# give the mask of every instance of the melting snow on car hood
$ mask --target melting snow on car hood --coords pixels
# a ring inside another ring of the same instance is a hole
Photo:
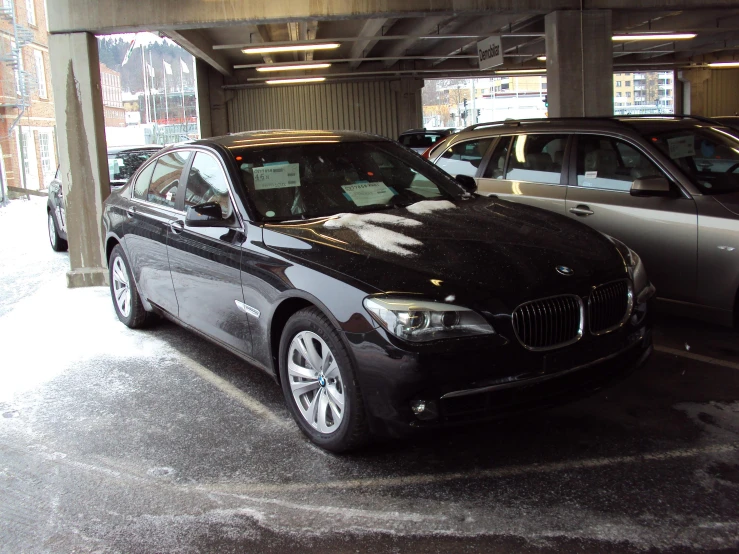
[[[415,227],[423,225],[422,221],[383,213],[377,213],[357,214],[345,213],[336,216],[325,222],[325,227],[332,229],[346,228],[352,230],[364,241],[381,250],[405,256],[412,256],[418,254],[408,247],[423,245],[421,241],[380,225],[403,227]],[[449,201],[421,201],[407,207],[408,212],[418,215],[424,215],[443,210],[454,209],[455,205]]]
[[[327,220],[324,226],[331,229],[347,228],[353,231],[364,241],[382,250],[400,255],[409,256],[415,255],[414,251],[407,248],[413,246],[421,246],[421,242],[396,231],[380,226],[380,224],[399,227],[410,227],[423,225],[420,221],[408,218],[381,213],[368,213],[366,214],[339,214],[334,218]]]

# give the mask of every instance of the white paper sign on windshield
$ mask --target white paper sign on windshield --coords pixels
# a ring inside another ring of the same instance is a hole
[[[255,190],[264,190],[286,188],[296,187],[300,186],[299,164],[295,163],[288,163],[286,164],[276,164],[263,167],[254,167],[252,170],[254,180]]]
[[[677,137],[671,138],[667,140],[669,149],[669,154],[672,159],[679,159],[679,158],[695,156],[694,136],[690,135],[689,136]]]
[[[386,204],[395,194],[392,190],[383,183],[379,182],[369,182],[367,183],[358,183],[350,185],[343,185],[342,188],[347,196],[358,206],[367,206],[377,204]]]

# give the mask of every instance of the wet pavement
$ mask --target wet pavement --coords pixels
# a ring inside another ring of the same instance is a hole
[[[685,320],[661,319],[656,331],[657,351],[643,369],[615,387],[569,406],[480,427],[444,432],[411,440],[382,442],[354,455],[334,456],[308,443],[289,418],[279,387],[263,372],[166,321],[143,331],[131,331],[118,322],[106,288],[65,289],[66,254],[53,254],[46,240],[44,203],[15,201],[0,219],[0,552],[412,552],[737,552],[739,545],[739,332]]]

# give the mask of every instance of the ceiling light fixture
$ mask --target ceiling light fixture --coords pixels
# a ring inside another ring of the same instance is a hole
[[[735,68],[739,67],[739,61],[733,61],[729,62],[716,62],[708,63],[707,66],[713,68]]]
[[[546,61],[547,57],[545,56],[538,56],[536,59],[539,61]]]
[[[665,34],[638,34],[616,35],[612,37],[612,41],[630,41],[653,40],[688,40],[697,37],[696,33],[669,33]]]
[[[495,71],[495,75],[502,74],[508,75],[513,74],[543,74],[547,71],[543,68],[539,69],[519,69],[503,70]]]
[[[281,79],[273,80],[267,80],[266,84],[270,85],[285,84],[297,84],[301,83],[322,82],[326,80],[326,77],[312,77],[308,78]]]
[[[255,71],[262,72],[290,71],[296,70],[317,69],[323,69],[328,68],[332,65],[329,63],[317,63],[315,64],[303,64],[295,65],[273,66],[265,66],[257,67]]]
[[[262,54],[286,52],[335,49],[341,45],[337,43],[319,43],[315,44],[300,44],[284,46],[268,46],[248,48],[241,50],[245,54]]]

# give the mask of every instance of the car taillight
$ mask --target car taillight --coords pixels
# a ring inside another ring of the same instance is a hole
[[[432,145],[424,151],[421,155],[424,159],[429,159],[430,151],[437,145]]]

